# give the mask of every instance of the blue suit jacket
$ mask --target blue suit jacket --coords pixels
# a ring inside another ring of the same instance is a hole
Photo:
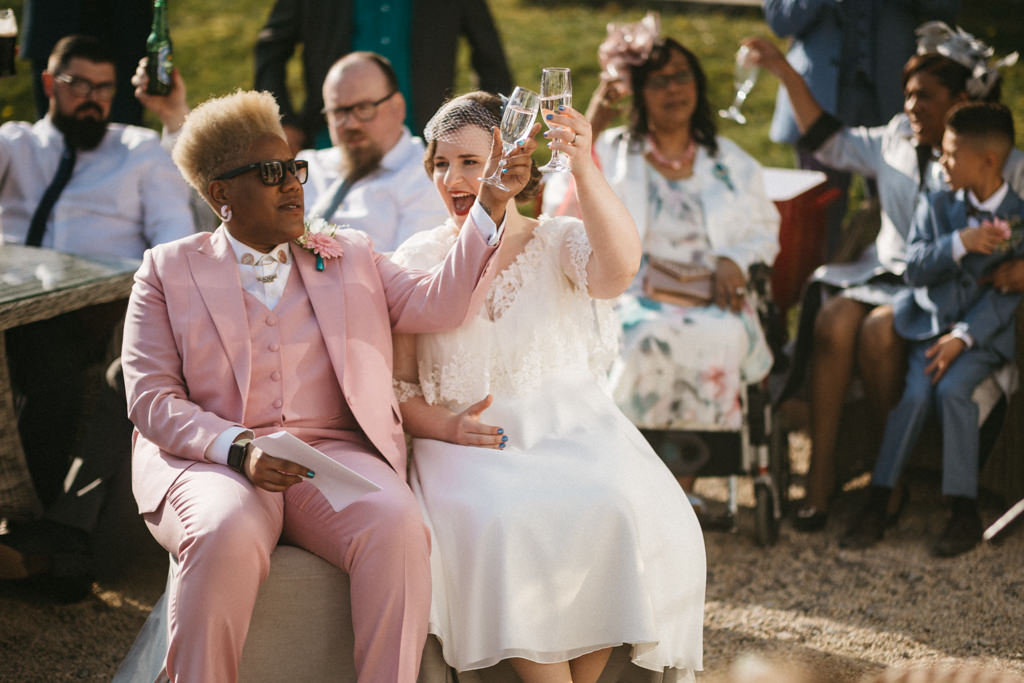
[[[841,82],[847,75],[840,72],[844,33],[844,23],[851,12],[856,12],[857,1],[848,0],[763,0],[765,19],[776,35],[794,39],[786,58],[796,71],[804,78],[816,100],[824,110],[838,117],[847,125],[881,125],[903,109],[902,70],[905,63],[915,51],[915,28],[923,22],[935,19],[953,23],[960,4],[958,0],[885,0],[876,3],[874,34],[861,38],[873,42],[874,74],[870,74],[880,109],[878,121],[854,121],[837,109]],[[779,87],[770,134],[771,140],[793,144],[800,137],[785,88]]]
[[[991,272],[1000,262],[1024,256],[1024,241],[1012,248],[987,255],[968,253],[957,264],[952,255],[953,234],[967,225],[966,206],[962,193],[948,190],[931,193],[917,208],[908,244],[905,280],[915,289],[902,292],[894,303],[894,326],[899,335],[910,340],[928,340],[946,332],[956,323],[965,323],[976,347],[991,348],[1008,360],[1015,358],[1014,335],[1014,316],[1021,295],[1017,293],[1000,293],[989,285],[978,284],[979,278]],[[1003,219],[1024,217],[1024,202],[1010,188],[995,214]]]

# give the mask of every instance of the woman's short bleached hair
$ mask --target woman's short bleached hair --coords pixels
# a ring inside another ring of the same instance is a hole
[[[202,103],[187,116],[172,154],[174,161],[187,181],[209,202],[208,185],[214,177],[244,163],[242,159],[256,140],[271,134],[286,140],[278,107],[273,96],[269,92],[237,91],[228,95],[210,99]]]

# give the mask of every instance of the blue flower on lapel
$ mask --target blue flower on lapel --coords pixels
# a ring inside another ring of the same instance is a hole
[[[714,177],[726,184],[730,191],[735,192],[735,188],[732,182],[727,168],[720,162],[716,162],[713,168],[713,173]]]

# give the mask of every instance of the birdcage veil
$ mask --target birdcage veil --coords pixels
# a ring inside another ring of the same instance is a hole
[[[480,92],[459,96],[443,104],[425,126],[424,139],[429,143],[438,141],[458,143],[466,138],[459,133],[469,127],[475,127],[489,133],[493,127],[500,127],[503,102],[498,96]],[[492,106],[488,106],[484,101],[493,97]]]

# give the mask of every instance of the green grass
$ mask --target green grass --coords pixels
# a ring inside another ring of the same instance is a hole
[[[662,11],[663,32],[680,40],[698,54],[709,77],[711,102],[715,109],[726,106],[732,95],[732,59],[740,39],[749,35],[772,36],[758,8],[737,9],[700,6],[679,2],[620,3],[519,0],[491,0],[490,4],[503,39],[516,83],[537,89],[542,66],[569,66],[573,71],[576,107],[583,110],[597,82],[598,68],[596,53],[609,21],[636,21],[650,5]],[[241,87],[252,87],[252,49],[257,33],[268,13],[273,0],[233,0],[229,3],[205,0],[168,0],[176,64],[187,81],[190,104]],[[745,127],[722,119],[720,130],[768,165],[792,166],[792,150],[769,141],[767,133],[773,107],[776,85],[773,78],[764,74],[744,107],[750,121]],[[961,21],[965,28],[995,45],[1000,55],[1024,45],[1024,0],[973,0],[964,3]],[[27,63],[23,63],[17,76],[0,83],[0,119],[32,119],[33,113]],[[1024,63],[1007,71],[1004,87],[1004,100],[1015,112],[1018,130],[1024,131]],[[464,44],[459,56],[458,92],[473,86],[468,65],[468,51]],[[300,87],[298,54],[290,66],[296,90]],[[21,18],[22,0],[12,0],[10,4]]]

